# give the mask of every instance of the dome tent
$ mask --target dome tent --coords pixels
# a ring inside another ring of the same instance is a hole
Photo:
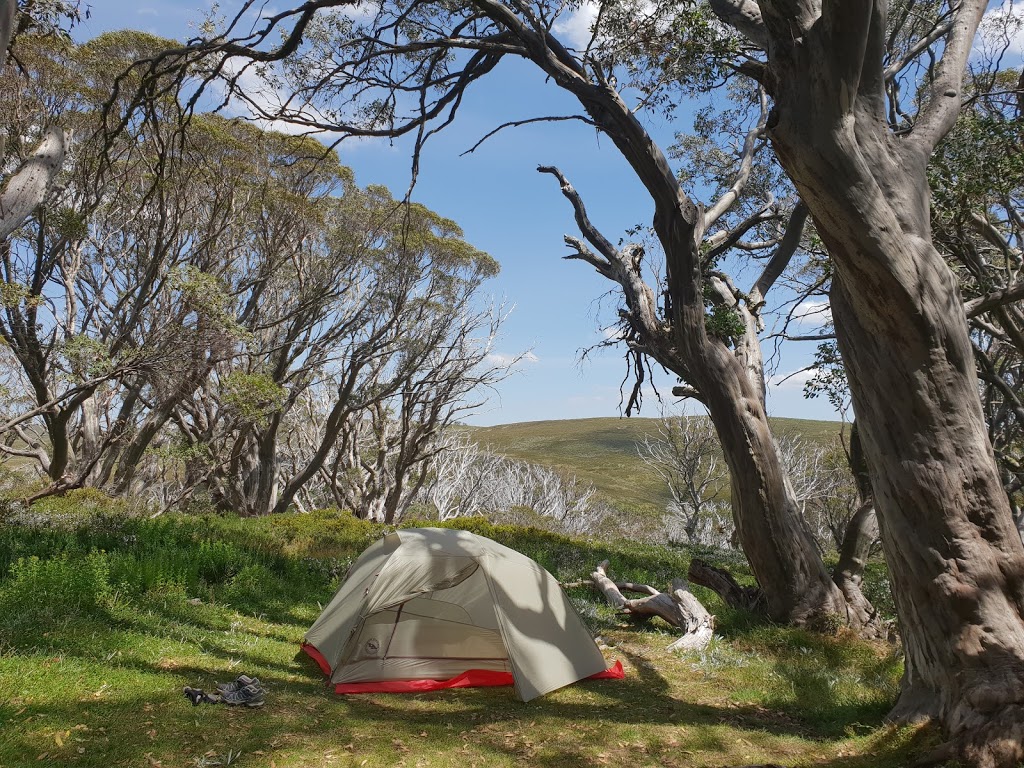
[[[531,558],[484,537],[460,530],[424,528],[395,530],[368,547],[351,568],[343,584],[304,638],[303,649],[316,660],[338,693],[382,691],[419,691],[453,687],[514,684],[517,696],[525,702],[586,677],[622,677],[621,664],[608,671],[601,652],[556,580]]]

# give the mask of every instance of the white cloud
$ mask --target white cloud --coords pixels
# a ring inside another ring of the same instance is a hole
[[[809,326],[818,327],[832,322],[832,316],[830,306],[828,300],[807,300],[795,307],[792,314],[793,321],[803,326]]]
[[[580,7],[559,18],[553,26],[553,31],[572,47],[578,50],[585,49],[591,38],[593,25],[597,17],[599,7],[597,3],[592,0],[584,0]]]
[[[369,0],[366,2],[360,2],[353,5],[346,5],[334,10],[335,13],[352,19],[356,21],[367,21],[371,19],[380,12],[382,4],[379,0]]]
[[[485,359],[488,364],[504,367],[510,366],[517,362],[531,364],[539,362],[539,359],[531,350],[517,356],[513,354],[497,352],[493,352],[487,355]]]

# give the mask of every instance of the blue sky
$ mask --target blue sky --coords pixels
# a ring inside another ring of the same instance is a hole
[[[581,261],[564,261],[563,234],[577,234],[571,210],[551,176],[536,173],[537,164],[557,164],[583,196],[591,218],[613,242],[630,226],[649,223],[653,212],[647,194],[609,140],[582,123],[541,124],[503,131],[466,157],[459,156],[500,123],[541,115],[579,113],[579,106],[553,85],[545,84],[533,65],[507,60],[469,93],[454,124],[430,141],[423,155],[415,199],[460,224],[470,242],[499,259],[503,272],[488,286],[497,298],[513,308],[495,352],[509,357],[530,351],[518,369],[468,422],[483,425],[539,420],[619,415],[619,385],[626,371],[621,351],[600,351],[581,363],[578,352],[602,339],[601,329],[614,320],[615,299],[605,295],[612,286]],[[190,28],[209,6],[202,0],[138,0],[94,0],[91,17],[75,31],[81,40],[111,29],[134,28],[181,40],[195,33]],[[341,145],[342,161],[354,169],[359,184],[383,184],[401,196],[409,183],[410,161],[408,143],[363,142]],[[768,403],[771,416],[831,419],[839,417],[824,399],[805,400],[802,396],[803,373],[769,387]],[[791,343],[775,365],[775,381],[809,365],[815,344]],[[648,122],[648,129],[664,149],[671,143],[674,131],[690,128],[684,119],[671,124]],[[655,380],[669,412],[682,410],[669,394],[675,379],[662,375]],[[645,396],[643,416],[659,416],[660,405],[651,392]],[[235,0],[221,3],[221,11],[230,13]]]

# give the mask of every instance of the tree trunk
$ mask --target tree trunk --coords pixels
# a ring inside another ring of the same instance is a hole
[[[257,516],[263,516],[272,513],[276,509],[280,487],[277,456],[278,434],[282,417],[280,413],[275,413],[269,418],[269,423],[257,437],[257,486],[255,495],[253,512]]]
[[[833,579],[851,605],[857,605],[874,617],[873,624],[876,628],[879,638],[888,634],[877,617],[877,613],[865,597],[861,589],[864,571],[874,543],[879,537],[879,527],[873,500],[869,473],[858,426],[855,419],[851,429],[848,462],[854,477],[862,503],[848,523],[843,535],[839,559],[833,573]]]
[[[864,611],[874,619],[877,614],[863,594],[861,587],[865,567],[874,541],[878,538],[879,528],[873,501],[860,506],[848,524],[844,535],[839,559],[833,573],[833,579],[851,605],[860,605]],[[878,634],[882,635],[882,627],[878,626]]]
[[[779,458],[760,399],[752,384],[742,372],[719,372],[716,368],[739,368],[739,361],[723,353],[720,360],[710,360],[702,368],[700,377],[709,376],[709,385],[701,388],[721,442],[730,473],[733,512],[739,541],[766,599],[768,614],[773,620],[800,625],[832,624],[837,618],[859,630],[870,618],[854,611],[832,579],[803,523],[793,492]]]
[[[562,86],[575,93],[599,127],[607,133],[649,191],[655,206],[653,225],[665,252],[667,290],[672,306],[666,310],[669,328],[656,315],[654,296],[622,254],[601,238],[588,236],[611,263],[606,267],[597,260],[598,269],[621,284],[630,313],[627,318],[641,339],[643,351],[698,390],[718,433],[731,474],[733,511],[740,542],[766,598],[769,615],[776,621],[796,624],[833,623],[836,617],[858,630],[869,618],[855,606],[849,606],[824,565],[801,518],[790,483],[782,467],[764,410],[764,385],[759,348],[749,311],[744,315],[745,333],[733,352],[728,341],[706,331],[705,290],[728,293],[719,277],[702,274],[703,212],[684,195],[662,152],[613,90],[579,86],[569,81]],[[576,218],[585,232],[593,229],[579,205]],[[563,193],[572,200],[575,192],[563,182]],[[550,73],[562,85],[565,73]],[[738,313],[746,311],[737,303]]]
[[[893,717],[903,719],[937,716],[969,764],[1010,768],[1024,757],[1024,548],[1013,524],[984,424],[973,357],[957,283],[931,241],[927,176],[930,121],[921,119],[909,139],[896,138],[885,125],[880,72],[885,10],[842,4],[803,30],[799,45],[781,39],[772,55],[776,105],[770,135],[778,157],[809,207],[833,261],[832,310],[866,457],[906,653],[906,673]],[[959,97],[956,88],[934,98]]]

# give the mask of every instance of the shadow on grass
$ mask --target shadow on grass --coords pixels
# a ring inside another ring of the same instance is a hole
[[[92,663],[105,659],[111,666],[134,669],[142,673],[173,674],[175,689],[186,683],[199,687],[227,677],[229,669],[258,675],[268,683],[306,694],[325,688],[322,673],[308,657],[283,662],[280,649],[266,646],[239,647],[247,636],[297,646],[305,627],[284,624],[278,632],[243,629],[229,633],[234,624],[228,615],[211,615],[210,607],[155,600],[147,603],[146,611],[117,617],[102,625],[77,624],[49,634],[43,645],[33,644],[38,651],[75,656]],[[614,653],[627,659],[631,666],[624,681],[585,681],[577,684],[599,699],[590,709],[618,722],[638,724],[723,724],[825,742],[867,729],[862,723],[880,723],[888,708],[887,703],[837,701],[830,684],[836,675],[853,666],[857,655],[823,654],[825,665],[814,669],[781,660],[774,665],[775,674],[788,682],[792,693],[777,701],[761,704],[717,706],[690,703],[670,694],[671,686],[646,658],[620,647]],[[180,656],[201,654],[215,662],[205,667],[190,661],[163,660],[157,664],[129,655],[110,659],[113,652],[130,646],[141,636],[193,645]],[[530,706],[553,718],[574,719],[583,716],[580,704],[563,705],[553,696],[525,705],[512,698],[510,689],[497,689],[504,692],[485,699],[489,706],[501,701],[507,710],[522,713]],[[386,696],[345,698],[353,708],[371,710],[381,717],[394,716],[429,724],[431,712],[409,713],[398,699]],[[445,691],[416,697],[434,703],[458,696],[458,692]]]
[[[149,692],[122,694],[117,700],[82,698],[55,703],[0,706],[0,720],[4,725],[0,748],[11,764],[104,766],[141,763],[149,755],[186,764],[208,752],[231,749],[270,754],[292,750],[336,750],[353,743],[355,751],[391,755],[398,761],[409,745],[428,754],[453,752],[463,733],[480,732],[474,746],[485,755],[499,753],[529,765],[594,767],[608,762],[591,754],[596,750],[623,751],[616,726],[675,726],[692,735],[679,738],[679,750],[729,753],[738,728],[756,740],[764,734],[821,742],[864,720],[863,707],[833,706],[829,714],[835,724],[827,729],[813,728],[779,711],[759,706],[714,706],[687,702],[671,694],[671,685],[646,658],[620,648],[615,651],[631,663],[625,681],[585,681],[528,704],[515,700],[511,688],[467,689],[412,695],[377,694],[341,697],[329,692],[319,668],[302,654],[288,664],[246,651],[230,654],[248,674],[258,674],[269,690],[266,708],[255,710],[210,706],[192,707],[180,694],[182,684],[212,683],[212,672],[193,663],[168,669],[130,658],[117,666],[147,674],[131,685]],[[888,753],[903,755],[916,749],[895,731],[891,738],[880,738],[873,755],[807,763],[825,768],[876,768],[880,765],[901,765],[887,758]],[[543,720],[545,729],[570,733],[564,741],[548,742],[543,749],[528,756],[521,742],[509,743],[508,734],[522,732],[522,722]],[[70,731],[63,748],[54,743],[53,732]],[[223,651],[204,642],[202,652],[224,658]],[[629,764],[659,764],[650,754]],[[584,739],[577,730],[583,723],[588,730]],[[161,627],[174,636],[173,624]],[[152,674],[162,681],[153,685]]]

